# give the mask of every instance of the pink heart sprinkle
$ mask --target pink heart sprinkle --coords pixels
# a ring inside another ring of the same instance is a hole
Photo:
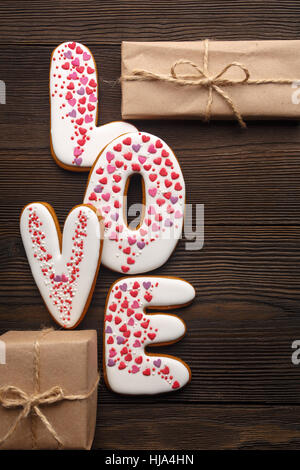
[[[116,232],[112,232],[109,236],[109,239],[112,240],[118,240],[118,236]]]
[[[84,52],[83,55],[83,59],[84,61],[88,61],[89,60],[91,56],[86,52]]]
[[[132,237],[128,237],[128,241],[130,245],[132,245],[136,243],[136,238]]]
[[[159,227],[156,223],[153,223],[152,228],[153,231],[156,232],[154,231],[159,231],[160,228]]]
[[[134,319],[131,317],[128,322],[128,324],[129,326],[133,326],[134,324]]]
[[[83,152],[83,150],[78,147],[75,147],[74,152],[73,152],[75,157],[76,157],[80,156]]]
[[[115,155],[113,153],[109,152],[106,153],[106,158],[109,163],[114,159]]]
[[[155,188],[150,188],[148,191],[149,195],[153,197],[155,197],[156,193],[157,193],[157,189]]]
[[[178,209],[175,213],[175,218],[182,218],[183,215]]]
[[[109,207],[111,206],[106,206],[101,209],[107,214],[109,213],[111,208]]]
[[[148,152],[153,154],[156,153],[156,149],[154,145],[152,143],[148,148]]]
[[[82,77],[81,76],[80,81],[83,85],[86,85],[88,81],[88,77]]]
[[[75,66],[79,66],[80,63],[78,58],[76,58],[72,61],[72,65]]]
[[[134,309],[139,308],[139,303],[135,300],[132,304],[132,308]]]
[[[89,101],[92,102],[96,102],[97,101],[97,97],[92,94],[91,94],[89,98]]]
[[[145,160],[146,162],[146,157],[142,156],[139,156],[138,159],[141,164],[144,164]]]
[[[85,116],[85,122],[87,123],[91,123],[89,122],[93,121],[93,117],[88,115]]]
[[[102,195],[102,198],[107,202],[110,198],[110,193],[106,193]]]
[[[148,214],[151,215],[156,213],[155,208],[152,206],[150,206],[148,210]]]
[[[114,166],[110,165],[108,165],[107,168],[109,174],[112,174],[116,169]]]
[[[75,103],[76,105],[76,100],[77,99],[73,98],[69,100],[68,99],[68,104],[73,107],[74,107]]]
[[[133,365],[131,370],[133,374],[134,374],[140,371],[140,368],[135,365]],[[137,347],[139,346],[135,346],[133,347]],[[138,341],[134,342],[137,343],[137,342]]]
[[[141,345],[140,341],[136,340],[133,345],[133,347],[140,347]]]

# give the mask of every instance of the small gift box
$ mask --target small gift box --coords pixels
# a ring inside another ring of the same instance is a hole
[[[12,331],[0,336],[0,449],[90,449],[93,441],[96,420],[97,398],[97,388],[99,380],[97,362],[97,338],[96,331],[65,331],[43,330],[38,332],[28,331]]]
[[[263,41],[213,41],[206,40],[191,42],[122,42],[122,73],[121,77],[122,95],[122,118],[127,119],[155,119],[159,118],[186,119],[237,119],[241,126],[245,126],[244,119],[263,119],[286,118],[298,119],[300,115],[300,92],[296,90],[300,83],[300,41],[295,40]]]

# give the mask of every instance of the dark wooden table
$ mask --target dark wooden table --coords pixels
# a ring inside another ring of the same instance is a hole
[[[241,131],[235,122],[215,122],[205,126],[200,122],[135,122],[139,128],[162,137],[175,151],[180,161],[188,188],[187,202],[205,204],[205,246],[200,252],[186,252],[181,241],[171,259],[156,274],[181,276],[193,284],[198,292],[195,302],[180,313],[187,323],[188,333],[181,342],[163,350],[177,355],[190,364],[193,374],[192,383],[180,392],[157,398],[126,398],[110,393],[101,382],[95,449],[294,449],[300,447],[300,367],[291,363],[292,342],[300,337],[300,250],[300,128],[296,122],[251,122],[246,131]],[[7,105],[0,105],[0,180],[1,184],[0,231],[0,333],[13,329],[38,329],[43,325],[53,325],[31,275],[19,233],[18,217],[24,204],[38,200],[52,204],[62,224],[72,206],[82,202],[87,176],[66,171],[56,165],[50,154],[49,129],[48,75],[51,51],[61,42],[72,39],[82,42],[92,50],[100,72],[100,123],[120,119],[120,88],[106,83],[120,76],[120,44],[122,40],[197,40],[208,37],[218,39],[298,39],[300,31],[300,5],[298,1],[195,0],[177,1],[156,0],[98,1],[0,1],[0,79],[7,83]],[[93,328],[102,331],[105,296],[111,283],[120,276],[103,268],[100,272],[91,306],[80,328]]]

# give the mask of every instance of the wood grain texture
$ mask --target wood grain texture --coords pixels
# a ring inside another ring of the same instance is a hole
[[[179,392],[161,397],[121,397],[107,390],[101,381],[95,448],[115,449],[297,449],[300,444],[300,369],[291,362],[292,342],[300,337],[300,250],[300,127],[296,122],[251,122],[244,132],[233,122],[213,122],[209,126],[197,121],[156,121],[135,121],[138,127],[160,136],[173,148],[181,164],[188,189],[187,202],[205,204],[205,244],[201,251],[186,251],[183,238],[170,260],[153,274],[180,276],[193,284],[197,292],[196,302],[186,308],[173,312],[182,316],[187,324],[187,335],[180,343],[156,350],[177,355],[191,365],[193,376],[191,384]],[[154,0],[50,2],[4,1],[0,5],[0,77],[7,85],[7,105],[0,107],[0,334],[10,329],[34,329],[53,325],[31,275],[19,233],[19,215],[24,204],[38,200],[52,204],[62,225],[71,207],[82,201],[88,175],[69,172],[58,167],[50,155],[48,77],[51,50],[61,42],[69,39],[81,41],[92,49],[100,74],[100,124],[120,118],[120,87],[115,83],[120,74],[120,41],[125,40],[191,40],[206,37],[221,39],[299,39],[300,4],[296,1],[196,0],[178,1]],[[79,328],[94,328],[102,332],[105,297],[111,283],[121,276],[101,267],[90,309]],[[99,362],[102,357],[101,335],[99,333]],[[137,188],[134,184],[130,195],[138,197]]]
[[[253,39],[293,38],[298,39],[299,29],[299,6],[296,1],[274,0],[225,0],[208,0],[204,1],[190,0],[185,1],[173,0],[151,0],[144,2],[137,0],[123,1],[97,0],[92,1],[72,0],[72,2],[51,1],[51,8],[46,1],[33,0],[29,3],[25,0],[3,0],[0,10],[0,36],[1,42],[12,44],[58,43],[71,39],[81,41],[84,37],[86,41],[98,44],[119,43],[120,39],[149,41],[158,40],[195,40],[207,36],[218,39]]]
[[[276,406],[267,408],[259,406],[248,407],[242,406],[224,406],[215,405],[210,407],[198,405],[185,405],[181,412],[177,405],[171,404],[167,407],[158,403],[154,405],[129,406],[125,407],[118,403],[114,407],[100,406],[102,417],[98,424],[94,445],[95,449],[108,449],[117,448],[126,450],[137,449],[169,450],[178,449],[199,449],[210,450],[227,449],[238,450],[271,449],[275,450],[284,449],[299,449],[300,441],[300,419],[299,408],[291,406],[285,407]],[[178,435],[178,429],[180,429],[180,445]],[[109,426],[104,425],[109,421]]]

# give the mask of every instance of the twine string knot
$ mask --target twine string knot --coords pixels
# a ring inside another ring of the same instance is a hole
[[[34,375],[35,391],[30,394],[18,387],[10,385],[0,387],[0,406],[8,409],[21,408],[20,412],[5,435],[0,440],[0,445],[7,441],[15,431],[22,420],[27,418],[31,415],[36,415],[44,425],[56,441],[59,447],[62,448],[63,444],[62,440],[41,409],[42,406],[48,406],[65,400],[72,401],[88,399],[94,392],[97,388],[100,378],[99,373],[93,386],[88,392],[80,394],[66,394],[62,387],[58,385],[52,387],[44,392],[40,392],[40,341],[44,336],[52,331],[52,329],[42,330],[41,338],[36,339],[34,346],[34,357],[35,371]],[[37,448],[35,436],[32,435],[34,446]]]
[[[220,96],[227,104],[231,109],[233,114],[239,123],[241,127],[245,128],[246,126],[240,111],[228,93],[222,88],[228,86],[246,85],[287,84],[293,84],[297,79],[281,78],[251,79],[249,70],[245,65],[239,62],[232,62],[228,64],[219,72],[213,75],[209,73],[208,67],[209,45],[209,39],[204,39],[204,46],[203,67],[189,60],[179,59],[171,65],[170,74],[164,74],[156,73],[143,69],[136,69],[132,71],[131,75],[122,76],[120,80],[129,81],[161,81],[171,83],[182,86],[197,86],[201,88],[207,88],[208,92],[206,107],[204,113],[204,120],[209,121],[211,116],[211,112],[213,100],[213,92]],[[192,67],[197,74],[185,75],[177,73],[177,67],[181,65],[188,65]],[[234,67],[238,68],[242,73],[242,77],[236,79],[226,78],[225,73]]]

